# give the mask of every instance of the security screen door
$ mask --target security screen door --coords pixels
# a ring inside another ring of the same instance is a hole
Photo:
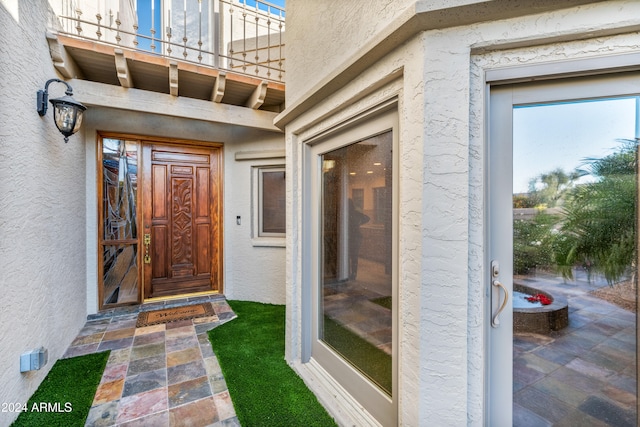
[[[640,79],[636,73],[491,87],[488,169],[488,215],[489,247],[486,284],[488,345],[487,426],[573,425],[588,426],[635,426],[637,418],[637,334],[636,330],[637,260],[637,95],[640,91]]]

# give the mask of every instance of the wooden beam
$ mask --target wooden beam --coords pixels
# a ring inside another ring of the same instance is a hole
[[[256,88],[245,104],[245,106],[254,109],[259,109],[263,105],[266,95],[268,85],[268,81],[262,81]]]
[[[218,69],[214,69],[207,66],[204,66],[191,63],[183,62],[178,62],[178,69],[181,71],[185,71],[206,76],[217,77],[220,72]]]
[[[60,74],[66,78],[84,78],[83,74],[71,56],[67,52],[63,45],[59,40],[57,34],[47,31],[46,33],[46,37],[49,47],[50,55],[54,66]]]
[[[226,83],[226,73],[220,72],[215,81],[211,96],[211,100],[219,104],[222,100],[224,95]]]
[[[159,116],[172,117],[191,120],[198,120],[215,124],[244,127],[263,130],[280,134],[284,133],[274,125],[273,121],[278,113],[262,110],[250,110],[245,107],[220,103],[214,103],[208,100],[195,99],[182,96],[175,97],[168,94],[133,88],[124,88],[120,86],[79,79],[74,79],[69,81],[73,88],[74,99],[88,106],[96,107],[116,108],[121,111],[122,117],[126,117],[126,112],[130,111],[150,114]]]
[[[169,66],[169,84],[170,94],[173,96],[178,96],[178,63],[175,61],[170,61]]]
[[[130,73],[126,58],[125,59],[124,52],[120,49],[115,49],[114,51],[117,76],[121,86],[128,88],[134,87],[131,73]]]

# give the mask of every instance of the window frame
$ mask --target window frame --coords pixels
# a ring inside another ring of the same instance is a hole
[[[392,98],[327,130],[305,140],[305,157],[304,168],[305,172],[303,222],[309,225],[303,228],[303,240],[307,242],[303,248],[303,258],[307,260],[303,265],[303,306],[310,315],[304,319],[302,357],[303,363],[318,364],[338,384],[343,388],[382,425],[398,425],[398,401],[400,394],[398,390],[399,360],[399,338],[398,329],[400,313],[398,301],[399,289],[398,269],[399,209],[399,166],[398,151],[400,135],[397,98]],[[322,165],[321,160],[323,155],[334,150],[380,134],[391,130],[393,148],[392,221],[392,373],[393,394],[389,396],[357,369],[327,345],[319,336],[320,315],[322,317],[321,276],[320,221],[322,204],[318,193],[321,182]]]
[[[611,68],[608,72],[586,70],[579,73],[570,73],[552,78],[533,77],[523,80],[526,73],[541,70],[535,66],[524,66],[513,70],[488,70],[486,79],[487,107],[490,119],[487,123],[486,149],[489,154],[484,160],[485,180],[485,201],[491,214],[485,215],[485,245],[487,249],[484,259],[484,265],[489,265],[492,260],[513,259],[513,230],[504,228],[504,224],[512,224],[512,166],[513,152],[502,149],[507,146],[511,151],[513,142],[513,108],[531,105],[551,105],[557,103],[585,102],[634,96],[639,94],[637,74]],[[483,413],[486,425],[498,425],[504,422],[512,423],[513,397],[513,376],[510,370],[505,371],[504,367],[513,365],[512,351],[505,351],[505,343],[512,347],[513,339],[511,327],[512,319],[504,316],[508,310],[502,313],[503,329],[492,327],[489,320],[485,321],[485,374],[487,379],[484,391],[487,404]],[[506,269],[503,261],[500,281],[509,289],[513,288],[511,266]],[[491,296],[483,304],[485,318],[492,319]],[[592,64],[593,60],[578,60],[565,63],[576,69],[582,64]],[[488,276],[484,286],[486,295],[491,295],[492,278]],[[606,60],[598,59],[597,64],[612,64],[612,57]],[[636,355],[640,350],[640,340],[636,344]],[[505,239],[511,240],[508,246],[504,244]],[[510,209],[502,209],[506,204]]]
[[[97,252],[98,272],[98,306],[99,310],[141,303],[143,297],[142,264],[142,256],[140,250],[141,210],[143,192],[141,187],[140,174],[142,162],[142,152],[140,140],[126,135],[106,133],[98,133],[97,138],[96,166],[97,178],[97,238],[98,248]],[[109,239],[105,234],[105,195],[104,156],[105,140],[114,140],[135,146],[136,158],[136,173],[135,220],[136,235],[122,239]],[[135,265],[137,269],[137,297],[135,301],[131,300],[119,302],[118,301],[110,303],[106,301],[104,277],[105,270],[104,249],[109,246],[125,247],[130,245],[135,251]]]
[[[264,232],[263,227],[263,200],[264,195],[263,180],[264,173],[273,172],[284,172],[286,177],[286,169],[284,164],[278,163],[279,164],[257,165],[252,166],[252,215],[253,219],[252,230],[252,242],[253,246],[263,246],[284,247],[286,235],[286,203],[284,213],[285,217],[285,233]],[[286,184],[284,197],[286,201]]]

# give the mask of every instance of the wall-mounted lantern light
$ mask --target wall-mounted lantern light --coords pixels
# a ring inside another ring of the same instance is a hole
[[[47,112],[48,90],[49,83],[58,82],[65,84],[67,88],[64,97],[52,99],[50,101],[54,108],[54,121],[58,129],[64,136],[65,143],[68,142],[68,137],[77,132],[81,126],[83,113],[86,109],[86,107],[72,98],[73,92],[71,86],[67,83],[59,79],[51,79],[46,82],[44,90],[37,91],[37,110],[40,116],[44,116]]]

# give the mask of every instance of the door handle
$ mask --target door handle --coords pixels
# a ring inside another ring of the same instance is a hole
[[[497,288],[498,296],[498,305],[500,301],[500,290],[502,289],[504,292],[504,300],[497,311],[493,315],[493,295],[491,295],[491,308],[492,314],[491,323],[492,327],[496,328],[500,326],[499,316],[506,306],[509,298],[509,293],[506,287],[498,280],[500,272],[499,262],[495,260],[491,262],[491,266],[492,288]]]
[[[143,240],[145,248],[144,263],[146,264],[150,264],[151,262],[151,258],[149,254],[149,248],[151,241],[151,233],[147,233],[143,235]]]
[[[503,311],[506,306],[508,301],[509,295],[508,291],[505,286],[496,279],[491,282],[493,286],[498,288],[498,300],[499,302],[500,290],[501,288],[504,292],[505,296],[503,303],[492,318],[492,326],[497,327],[500,325],[499,318],[500,313]]]

